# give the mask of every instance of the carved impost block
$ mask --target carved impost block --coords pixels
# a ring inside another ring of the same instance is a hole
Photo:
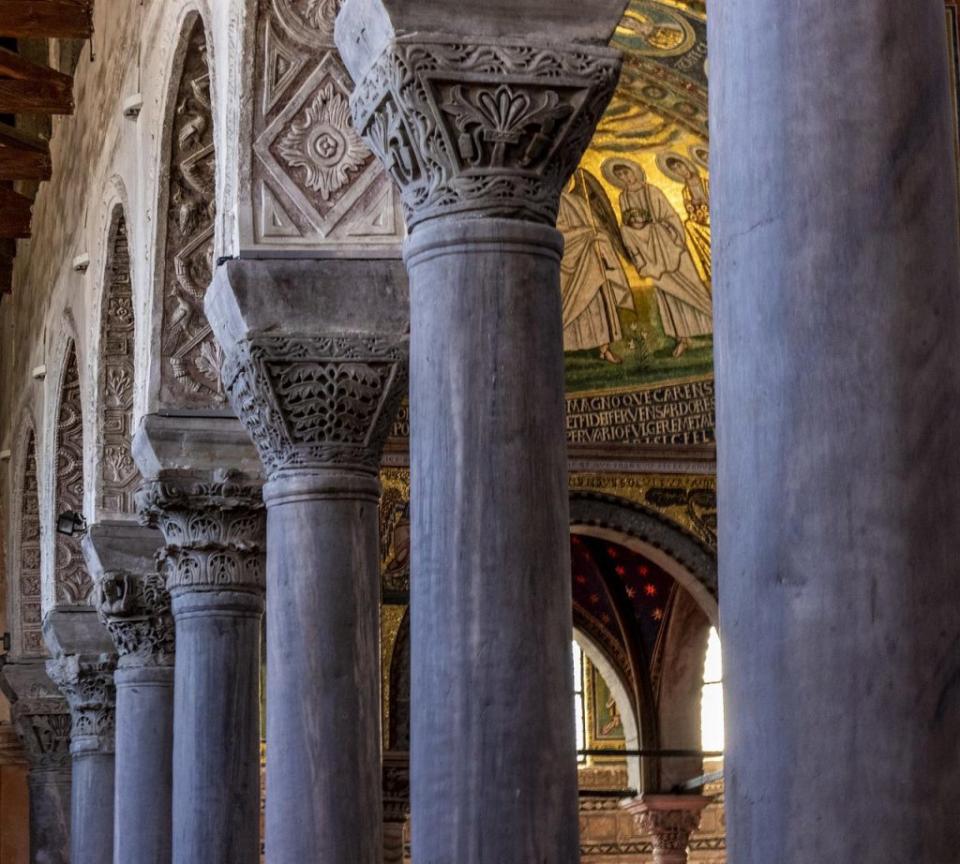
[[[687,860],[687,850],[692,833],[699,828],[702,812],[711,800],[707,797],[696,795],[646,795],[622,802],[623,808],[633,815],[638,830],[651,839],[655,864],[684,864]]]
[[[397,410],[406,391],[408,346],[406,335],[370,335],[255,336],[238,342],[224,366],[224,383],[236,413],[247,427],[271,480],[289,471],[329,468],[363,471],[372,474],[378,472],[381,455]]]
[[[112,570],[106,572],[95,582],[94,599],[99,615],[115,644],[121,666],[171,665],[174,661],[175,649],[174,625],[171,610],[170,597],[161,575],[156,570],[142,573]]]
[[[76,755],[87,753],[114,753],[116,692],[114,682],[116,659],[111,655],[101,655],[97,657],[83,657],[76,655],[69,655],[46,661],[47,673],[66,698],[72,719],[70,752]]]
[[[66,701],[46,673],[45,665],[42,661],[8,662],[4,656],[0,661],[0,688],[12,705],[12,720],[33,772],[67,772],[70,765],[70,741],[71,723],[69,709]]]
[[[429,220],[447,216],[508,218],[555,225],[561,192],[586,150],[619,79],[621,56],[610,48],[585,45],[555,46],[491,41],[480,44],[416,35],[394,38],[358,83],[351,102],[356,127],[400,187],[409,229]]]
[[[263,592],[265,583],[264,565],[266,520],[259,480],[237,472],[202,472],[172,470],[160,472],[159,478],[144,484],[138,495],[138,509],[145,524],[161,529],[166,544],[160,555],[166,577],[166,585],[169,592],[214,590]]]

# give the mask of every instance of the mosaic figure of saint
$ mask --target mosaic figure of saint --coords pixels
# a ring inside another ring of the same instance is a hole
[[[709,193],[709,181],[701,175],[698,169],[689,159],[671,152],[660,159],[661,169],[667,176],[683,184],[683,199],[687,217],[685,224],[686,234],[701,276],[708,287],[712,285],[710,210]]]
[[[684,223],[662,190],[649,183],[642,167],[628,160],[612,159],[605,163],[604,172],[610,181],[622,189],[619,199],[622,216],[622,238],[631,260],[640,276],[650,279],[655,285],[658,307],[664,332],[675,341],[673,356],[678,359],[689,349],[691,338],[712,335],[712,297],[700,274],[688,248]]]
[[[599,357],[612,364],[622,364],[622,359],[612,351],[611,345],[623,337],[618,309],[634,310],[633,296],[617,250],[626,258],[627,254],[621,238],[615,212],[599,180],[587,171],[580,169],[573,176],[561,196],[557,225],[565,240],[565,249],[561,267],[561,279],[564,351],[597,350]]]
[[[642,38],[651,49],[660,52],[672,52],[681,46],[686,40],[686,34],[682,28],[676,24],[666,21],[656,22],[647,14],[636,12],[628,12],[620,24],[621,29],[635,34]]]

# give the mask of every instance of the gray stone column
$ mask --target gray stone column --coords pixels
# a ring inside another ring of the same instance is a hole
[[[960,386],[960,278],[954,126],[942,4],[937,3],[726,0],[711,7],[711,131],[718,396],[719,573],[727,716],[726,793],[729,857],[740,864],[799,864],[814,861],[953,861],[960,846],[960,675],[957,538],[960,534],[960,427],[954,417]]]
[[[412,855],[417,862],[513,863],[578,861],[576,765],[570,679],[571,609],[562,333],[559,279],[562,239],[554,226],[562,186],[577,166],[618,80],[620,56],[604,46],[626,3],[517,2],[506,15],[480,0],[391,4],[376,0],[346,0],[337,23],[337,43],[356,84],[353,107],[356,126],[400,186],[411,235],[406,250],[411,296],[410,368],[412,561],[411,588],[412,688],[411,810],[413,822]],[[537,43],[537,33],[552,33],[553,44]]]
[[[272,864],[324,861],[333,864],[381,864],[378,475],[381,452],[406,386],[407,332],[406,276],[399,261],[233,262],[220,267],[206,299],[208,317],[225,353],[223,380],[233,406],[255,441],[270,480],[264,489],[268,536],[267,573],[268,615],[266,860]]]
[[[65,696],[70,709],[72,723],[70,748],[72,766],[70,864],[113,864],[115,691],[113,677],[116,661],[115,655],[105,653],[98,655],[66,655],[47,661],[47,673]]]
[[[30,765],[28,778],[30,825],[30,864],[70,864],[70,816],[71,782],[70,740],[71,720],[67,703],[46,674],[44,660],[17,660],[3,665],[0,683],[12,704],[12,718],[25,749]]]
[[[170,864],[172,832],[172,777],[174,636],[169,597],[155,559],[163,541],[159,531],[130,524],[117,523],[92,525],[83,543],[87,564],[95,583],[95,600],[101,618],[113,640],[119,658],[115,674],[116,694],[116,765],[113,861],[128,864]]]
[[[265,521],[255,454],[239,422],[229,417],[149,417],[134,438],[134,453],[146,481],[137,499],[142,518],[162,531],[165,543],[162,556],[176,630],[173,768],[173,861],[177,864],[259,864],[260,737],[259,708],[260,632],[263,609]]]

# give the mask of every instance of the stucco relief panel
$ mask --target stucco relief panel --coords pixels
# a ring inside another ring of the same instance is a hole
[[[161,402],[179,407],[220,407],[226,402],[220,380],[221,355],[203,311],[203,300],[212,277],[213,261],[216,169],[208,57],[202,22],[198,18],[190,33],[173,116],[163,302]]]
[[[115,229],[107,275],[107,293],[102,333],[103,371],[101,402],[103,445],[101,465],[103,480],[99,505],[101,509],[113,513],[134,513],[134,495],[141,479],[132,457],[131,448],[134,393],[134,318],[128,242],[125,222],[121,216]]]
[[[24,464],[24,472],[21,490],[21,515],[18,552],[19,566],[19,598],[21,650],[24,655],[44,655],[46,651],[41,629],[41,563],[39,493],[35,439],[32,431],[29,436]]]
[[[260,0],[257,48],[256,93],[254,116],[253,198],[255,243],[268,246],[371,245],[397,244],[402,231],[396,193],[379,164],[355,131],[349,108],[350,81],[333,44],[333,25],[339,6],[338,0]]]

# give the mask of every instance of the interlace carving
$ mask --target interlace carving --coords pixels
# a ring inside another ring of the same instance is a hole
[[[358,85],[351,99],[356,127],[399,185],[410,229],[425,220],[450,215],[513,218],[555,225],[561,190],[577,166],[616,87],[621,66],[620,55],[610,49],[581,46],[555,49],[528,45],[467,45],[456,42],[420,41],[413,37],[395,40]]]
[[[156,571],[137,574],[121,571],[107,571],[95,585],[94,600],[99,616],[113,639],[122,665],[168,665],[173,663],[175,650],[174,626],[170,605],[170,597],[160,574]]]
[[[189,589],[263,590],[264,586],[265,516],[260,487],[244,475],[230,471],[220,476],[208,474],[204,477],[192,472],[163,471],[158,479],[145,484],[138,495],[138,506],[143,524],[160,528],[166,544],[159,557],[166,577],[166,590]]]
[[[114,681],[115,659],[109,655],[101,655],[90,660],[73,654],[54,659],[46,662],[47,673],[66,698],[69,706],[72,720],[71,739],[71,752],[113,752],[114,747],[116,698]]]
[[[46,649],[42,634],[41,593],[40,521],[35,437],[32,429],[28,437],[21,493],[21,515],[18,552],[20,566],[19,589],[21,640],[23,655],[46,655]]]
[[[83,463],[83,428],[80,381],[75,346],[71,341],[67,352],[61,391],[57,430],[57,452],[56,508],[57,515],[66,511],[82,512],[84,488]],[[56,538],[56,598],[59,603],[79,604],[87,601],[93,586],[81,551],[79,535],[69,536],[57,533]]]
[[[121,215],[116,224],[107,276],[105,311],[102,328],[102,337],[104,373],[102,382],[101,415],[103,439],[102,462],[103,480],[100,504],[102,509],[117,513],[133,513],[135,492],[141,480],[131,452],[132,416],[134,397],[134,320],[128,244],[125,221]]]
[[[376,473],[393,418],[407,388],[407,338],[377,335],[357,336],[290,336],[260,336],[241,342],[224,367],[224,380],[232,405],[252,436],[270,478],[287,469],[321,466],[354,467]]]

